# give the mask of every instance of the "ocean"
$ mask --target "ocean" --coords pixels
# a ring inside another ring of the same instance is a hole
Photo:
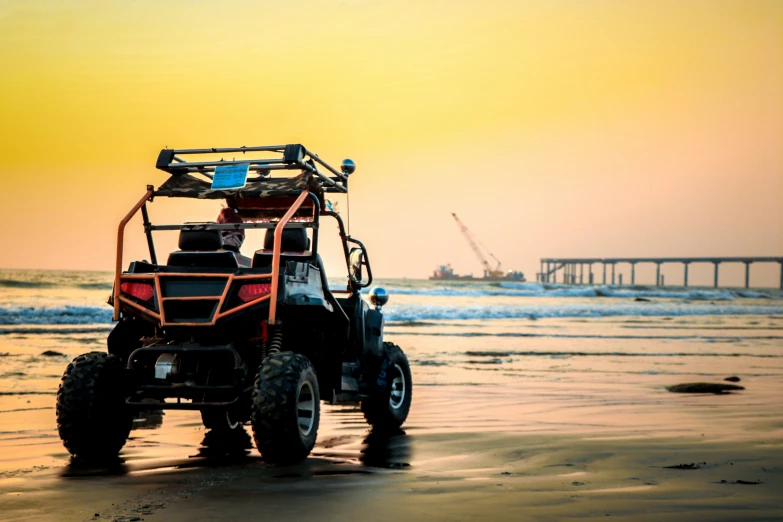
[[[385,308],[385,338],[401,345],[410,358],[418,385],[518,382],[522,379],[578,380],[592,373],[628,379],[654,375],[718,376],[728,374],[783,376],[783,293],[778,290],[717,289],[637,286],[578,286],[509,282],[451,282],[405,279],[377,280],[391,295]],[[113,285],[111,272],[0,270],[0,394],[55,394],[60,375],[68,361],[83,352],[105,349],[105,338],[112,327],[110,307],[105,303]]]

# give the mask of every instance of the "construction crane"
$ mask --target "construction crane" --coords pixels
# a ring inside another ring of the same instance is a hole
[[[484,277],[503,277],[504,273],[500,270],[501,262],[476,238],[472,234],[466,226],[462,222],[455,213],[451,213],[461,231],[467,240],[474,253],[479,259],[484,268]],[[497,264],[494,269],[492,269],[489,262],[480,249],[483,248],[487,253]]]

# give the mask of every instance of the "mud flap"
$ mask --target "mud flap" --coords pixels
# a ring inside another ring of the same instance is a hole
[[[375,378],[383,371],[382,364],[387,362],[384,356],[383,343],[383,329],[384,321],[383,314],[373,309],[368,309],[365,313],[364,327],[363,371],[365,383],[369,391],[376,389],[381,385],[381,379]],[[383,386],[387,386],[384,380]]]

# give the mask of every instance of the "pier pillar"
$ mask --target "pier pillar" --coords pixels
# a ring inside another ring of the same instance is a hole
[[[615,263],[612,263],[612,273],[611,275],[612,285],[615,285]]]
[[[543,277],[543,282],[549,282],[550,263],[548,260],[545,264],[546,268],[546,271]]]
[[[656,286],[661,286],[661,263],[656,263]]]
[[[687,263],[684,263],[684,287],[688,287],[688,277],[689,263],[685,262]]]
[[[665,276],[663,275],[661,275],[660,286],[665,286]]]
[[[745,289],[749,288],[749,279],[750,267],[751,263],[749,262],[745,262]]]
[[[635,285],[635,263],[631,263],[631,285]]]
[[[781,267],[780,282],[780,289],[783,289],[783,262],[780,263]]]
[[[579,282],[580,285],[584,283],[584,264],[582,263],[580,263],[580,267]]]
[[[592,285],[593,285],[594,281],[594,275],[592,271],[592,264],[590,264],[589,267],[589,284]],[[782,288],[783,286],[783,281],[782,283]]]
[[[603,280],[602,284],[606,285],[606,263],[604,262],[602,262],[603,268]]]
[[[542,259],[540,262],[540,271],[538,279],[539,282],[544,282],[544,262]]]
[[[716,288],[718,287],[719,275],[719,262],[714,262],[714,287]]]
[[[621,272],[618,277],[619,277],[619,285],[622,286],[623,284],[623,275]]]

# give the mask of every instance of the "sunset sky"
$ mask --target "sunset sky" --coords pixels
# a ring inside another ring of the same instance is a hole
[[[376,275],[383,277],[426,277],[436,265],[451,262],[457,271],[479,274],[481,268],[450,217],[455,211],[504,264],[534,278],[540,257],[783,255],[783,1],[595,1],[326,0],[268,1],[0,1],[0,220],[0,267],[111,270],[117,223],[149,185],[166,180],[153,166],[159,149],[302,143],[335,164],[350,156],[358,165],[351,187],[351,232],[368,246]],[[194,209],[187,203],[157,200],[150,212],[161,223],[214,218],[216,202]],[[752,284],[778,286],[779,265],[754,268]],[[129,226],[129,258],[145,257],[139,225]],[[693,284],[711,283],[711,268],[692,268]],[[742,267],[725,267],[726,283],[740,284]],[[673,283],[681,279],[681,267],[670,267],[665,278]],[[174,249],[174,236],[158,248]]]

